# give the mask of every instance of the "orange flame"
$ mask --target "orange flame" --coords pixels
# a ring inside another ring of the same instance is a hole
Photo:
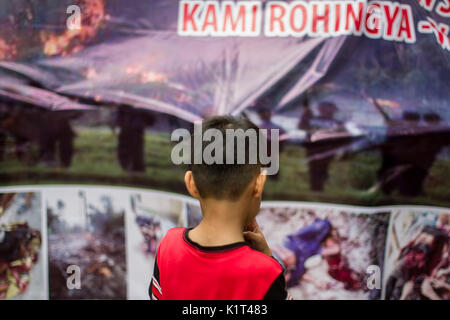
[[[49,56],[58,55],[66,56],[78,52],[83,49],[86,43],[91,39],[96,36],[98,30],[103,23],[108,17],[105,12],[105,5],[103,0],[80,0],[79,4],[82,9],[81,14],[82,24],[80,29],[67,30],[62,34],[57,34],[47,31],[41,31],[40,36],[44,46],[43,50],[44,54]]]
[[[140,81],[141,83],[158,82],[163,82],[167,81],[167,76],[161,73],[156,72],[152,71],[147,71],[149,72],[142,72],[140,75]]]
[[[4,39],[0,38],[0,60],[8,60],[13,58],[16,56],[17,52],[16,46],[13,44],[8,44]]]
[[[131,65],[125,68],[125,72],[127,75],[136,76],[138,77],[140,83],[161,82],[166,82],[168,79],[166,75],[165,74],[154,71],[149,71],[143,70],[143,66],[141,65]]]

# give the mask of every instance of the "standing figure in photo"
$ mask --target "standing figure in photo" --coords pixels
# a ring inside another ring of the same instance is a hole
[[[390,194],[396,190],[403,196],[417,196],[423,193],[423,187],[426,179],[438,155],[444,147],[450,143],[450,134],[446,131],[435,131],[424,133],[420,131],[426,129],[420,122],[421,116],[417,111],[407,110],[402,114],[402,120],[391,125],[388,129],[388,138],[381,148],[382,164],[377,174],[379,183],[382,191],[386,194]],[[427,125],[434,129],[442,124],[441,117],[437,114],[432,112],[424,115],[424,120]],[[400,132],[402,128],[409,131],[406,135]],[[409,133],[412,131],[418,134]]]
[[[326,180],[327,181],[329,174],[329,167],[334,158],[332,151],[340,145],[335,142],[325,140],[321,141],[311,141],[307,143],[304,143],[308,160],[308,169],[310,189],[314,191],[323,191]],[[338,109],[334,103],[326,101],[319,103],[318,107],[319,115],[315,116],[310,107],[308,100],[305,100],[304,105],[304,111],[299,121],[298,128],[307,131],[310,139],[314,132],[324,129],[329,130],[337,130],[342,126],[341,122],[337,120],[335,116]]]
[[[120,164],[123,169],[129,172],[144,172],[145,170],[144,148],[145,144],[145,127],[154,123],[154,117],[147,112],[143,112],[127,106],[122,105],[118,107],[117,116],[117,124],[120,129],[118,140],[117,156]]]
[[[39,119],[36,117],[37,109],[25,109],[26,107],[17,103],[9,102],[11,103],[5,103],[5,112],[0,119],[0,131],[3,137],[3,148],[6,148],[6,140],[7,136],[11,136],[14,140],[14,149],[16,158],[20,161],[23,161],[31,157],[27,152],[30,148],[33,142],[38,142],[39,136]]]
[[[68,167],[71,165],[74,149],[74,144],[75,134],[71,126],[70,121],[71,118],[69,114],[61,114],[57,112],[49,111],[43,111],[41,117],[44,122],[40,127],[40,136],[39,145],[40,159],[44,161],[47,165],[52,166],[56,165],[56,157],[59,158],[59,164],[63,167]]]
[[[77,116],[77,113],[62,111],[52,111],[44,110],[40,108],[16,104],[18,105],[10,104],[11,108],[7,116],[0,118],[0,131],[4,135],[11,135],[15,141],[15,152],[17,159],[22,160],[31,158],[30,150],[33,143],[39,145],[39,151],[37,159],[52,167],[59,165],[63,167],[69,167],[71,163],[73,155],[75,134],[70,124],[70,120]]]
[[[273,111],[267,107],[265,107],[258,110],[258,114],[261,120],[260,129],[267,129],[268,149],[267,153],[270,158],[272,151],[270,147],[272,143],[270,142],[272,138],[270,130],[275,129],[279,129],[279,136],[285,133],[285,130],[276,124],[272,121]],[[279,153],[281,154],[285,146],[285,141],[279,141]],[[280,170],[274,175],[270,175],[269,178],[271,179],[278,180],[280,175]]]

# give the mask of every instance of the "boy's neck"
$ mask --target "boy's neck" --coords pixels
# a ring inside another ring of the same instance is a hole
[[[233,201],[211,199],[201,200],[201,206],[203,218],[199,225],[189,232],[189,236],[193,241],[205,246],[219,246],[244,241],[243,232],[245,227],[247,215],[245,211],[247,207],[240,201],[231,202]]]

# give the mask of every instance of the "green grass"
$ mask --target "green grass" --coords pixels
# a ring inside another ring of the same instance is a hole
[[[0,185],[44,184],[89,184],[135,186],[181,193],[185,193],[183,181],[184,167],[172,165],[170,157],[172,145],[168,134],[156,133],[147,133],[145,139],[145,149],[146,169],[145,173],[131,174],[123,171],[119,165],[116,158],[117,138],[109,129],[77,128],[77,136],[75,142],[75,153],[71,167],[67,169],[59,168],[51,168],[31,160],[20,162],[9,152],[5,161],[0,162]],[[323,192],[314,192],[309,189],[307,167],[304,150],[300,147],[291,145],[286,147],[280,157],[280,176],[278,180],[268,179],[264,196],[264,200],[279,200],[312,201],[362,205],[409,204],[416,204],[450,206],[450,162],[442,160],[436,161],[425,183],[425,195],[413,198],[407,198],[396,195],[387,196],[379,192],[368,192],[376,182],[376,172],[380,164],[379,154],[372,152],[360,153],[346,160],[333,161],[330,167],[330,177]],[[35,154],[30,158],[36,158],[36,151],[34,146],[30,153]],[[9,151],[13,146],[11,141],[9,141]]]

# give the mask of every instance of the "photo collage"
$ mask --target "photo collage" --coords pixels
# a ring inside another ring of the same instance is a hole
[[[193,228],[201,221],[201,210],[197,200],[177,194],[135,188],[88,186],[69,186],[9,187],[0,189],[0,299],[118,299],[147,300],[149,287],[159,243],[170,228],[177,227]],[[304,202],[263,201],[257,220],[276,260],[283,266],[288,291],[294,299],[309,300],[373,300],[380,299],[409,300],[413,299],[438,300],[450,298],[450,209],[437,207],[402,206],[362,207]]]

